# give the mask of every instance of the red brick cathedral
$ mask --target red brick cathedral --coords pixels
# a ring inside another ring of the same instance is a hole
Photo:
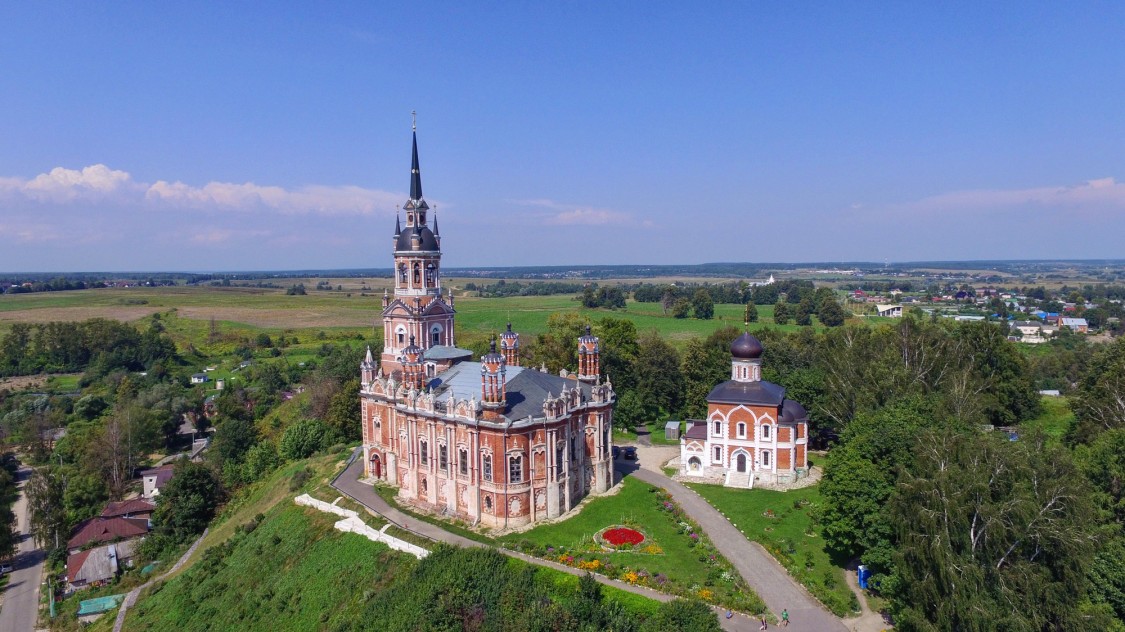
[[[588,332],[577,340],[579,361],[578,374],[553,375],[520,365],[519,336],[509,326],[479,363],[470,361],[472,352],[455,346],[455,311],[452,293],[442,294],[440,270],[441,242],[436,215],[430,228],[430,209],[423,197],[415,130],[413,142],[410,197],[404,205],[405,227],[397,217],[394,235],[394,296],[383,296],[384,347],[378,365],[370,349],[361,365],[361,394],[363,453],[367,475],[399,487],[399,499],[429,510],[495,528],[517,527],[566,513],[589,493],[604,493],[612,484],[612,415],[615,396],[611,383],[601,381],[599,339]]]

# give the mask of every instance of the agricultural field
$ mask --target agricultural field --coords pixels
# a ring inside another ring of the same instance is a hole
[[[174,312],[173,325],[168,328],[180,345],[208,340],[212,321],[222,333],[245,337],[260,333],[293,335],[304,341],[313,338],[369,337],[376,332],[381,305],[382,289],[365,293],[309,290],[307,295],[287,295],[283,289],[243,287],[173,287],[114,288],[0,296],[0,336],[15,322],[81,321],[91,318],[106,318],[135,323],[154,314]],[[696,336],[703,337],[724,326],[743,326],[744,306],[717,303],[713,320],[677,319],[665,314],[659,304],[630,301],[624,310],[584,309],[572,295],[547,296],[494,298],[456,297],[458,331],[471,338],[501,332],[509,321],[519,333],[531,337],[545,331],[548,317],[555,312],[575,311],[596,320],[608,316],[632,320],[640,332],[654,330],[677,346]],[[772,325],[773,306],[758,306],[759,322],[750,324],[752,330]],[[784,325],[783,331],[798,330],[797,325]]]

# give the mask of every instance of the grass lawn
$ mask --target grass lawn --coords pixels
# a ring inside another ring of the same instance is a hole
[[[1036,429],[1041,431],[1049,437],[1055,440],[1061,440],[1074,421],[1075,416],[1070,407],[1068,397],[1053,397],[1043,396],[1041,400],[1042,406],[1042,412],[1038,417],[1021,423],[1019,427],[1029,430]]]
[[[599,562],[592,570],[629,581],[628,573],[635,573],[636,582],[675,594],[698,597],[746,612],[757,613],[764,608],[757,596],[744,583],[736,571],[702,538],[697,545],[680,524],[680,520],[662,508],[661,497],[651,485],[626,477],[618,494],[590,500],[578,514],[564,520],[500,538],[501,544],[558,561],[572,556],[571,563],[583,569],[580,562]],[[594,536],[613,525],[627,525],[639,530],[647,536],[638,552],[622,551],[606,552],[594,542]],[[646,549],[651,544],[659,548]]]
[[[825,550],[823,539],[810,514],[820,501],[819,489],[815,486],[786,492],[757,489],[753,490],[737,489],[705,484],[687,484],[728,517],[749,539],[759,542],[785,566],[793,576],[834,613],[839,616],[846,616],[859,609],[856,599],[847,586],[841,562],[833,559]]]

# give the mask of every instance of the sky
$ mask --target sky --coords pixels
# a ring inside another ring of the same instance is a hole
[[[0,2],[0,271],[198,271],[390,268],[394,216],[408,193],[412,114],[416,110],[423,189],[440,222],[445,267],[545,265],[1095,258],[1125,258],[1125,3],[651,2],[489,3],[102,3]]]

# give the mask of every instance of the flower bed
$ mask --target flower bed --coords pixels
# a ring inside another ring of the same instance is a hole
[[[645,535],[634,529],[626,527],[613,527],[602,532],[601,536],[604,541],[612,545],[617,547],[625,545],[632,546],[640,545],[645,539]]]

